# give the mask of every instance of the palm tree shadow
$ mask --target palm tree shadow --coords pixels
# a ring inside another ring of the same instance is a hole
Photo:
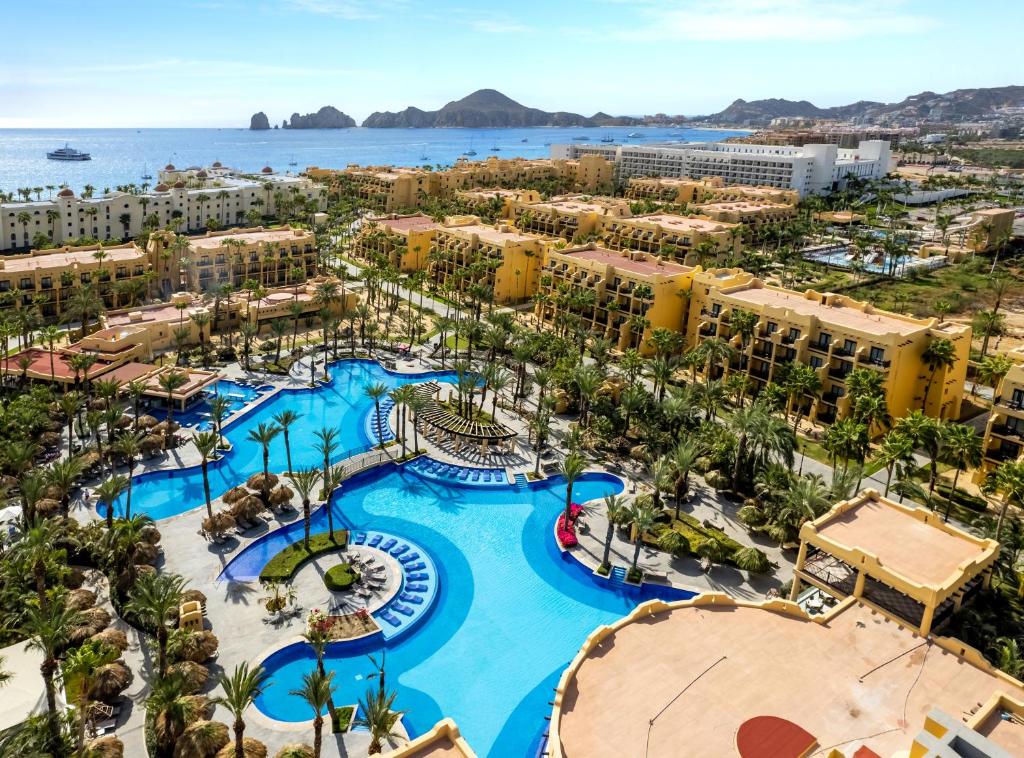
[[[257,591],[255,587],[248,583],[232,581],[228,581],[225,590],[225,599],[233,604],[240,604],[249,605],[250,601],[249,597]]]

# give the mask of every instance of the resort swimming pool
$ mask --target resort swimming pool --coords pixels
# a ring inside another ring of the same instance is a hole
[[[429,552],[437,568],[440,588],[435,605],[418,629],[385,645],[378,636],[357,642],[331,645],[326,666],[335,673],[336,703],[355,703],[373,683],[367,653],[379,655],[384,644],[389,687],[397,689],[396,707],[408,711],[404,722],[413,735],[423,733],[445,715],[453,718],[479,755],[523,757],[533,752],[546,724],[552,691],[563,670],[593,628],[619,618],[650,598],[682,599],[693,595],[670,588],[608,586],[574,561],[561,556],[554,543],[553,524],[564,504],[565,481],[558,478],[527,486],[484,487],[425,479],[406,468],[390,465],[353,477],[331,501],[334,516],[353,529],[381,530],[413,540]],[[290,694],[315,661],[310,647],[298,643],[277,651],[264,661],[274,682],[256,702],[261,712],[280,721],[303,721],[312,717],[304,702]],[[250,575],[288,541],[302,533],[299,522],[248,547],[226,568],[224,577]],[[606,474],[586,474],[574,484],[573,499],[582,502],[622,490],[621,480]],[[326,510],[314,514],[315,528],[326,529]]]
[[[262,446],[248,439],[248,432],[262,423],[272,423],[274,415],[285,409],[295,410],[300,419],[290,428],[292,468],[322,467],[322,458],[314,446],[314,432],[325,425],[338,430],[338,450],[334,457],[335,462],[373,445],[366,433],[365,418],[372,412],[373,402],[363,394],[366,384],[381,382],[390,388],[431,379],[452,380],[453,372],[428,372],[412,375],[390,373],[373,360],[339,360],[330,367],[331,380],[327,385],[312,389],[283,390],[226,426],[223,432],[234,447],[219,460],[209,465],[211,496],[216,497],[246,480],[250,475],[262,471]],[[133,483],[132,507],[133,513],[144,513],[155,519],[168,518],[204,504],[202,475],[199,465],[177,470],[163,470],[137,476]],[[284,435],[278,435],[271,447],[271,471],[280,471],[286,469]],[[123,513],[125,495],[115,505],[116,513]]]
[[[230,380],[222,379],[217,382],[202,401],[193,405],[183,412],[175,412],[174,421],[184,427],[186,433],[193,430],[206,431],[213,428],[212,416],[209,401],[215,395],[225,396],[229,401],[229,415],[236,413],[244,408],[249,404],[273,389],[273,385],[266,385],[256,388],[240,384]]]

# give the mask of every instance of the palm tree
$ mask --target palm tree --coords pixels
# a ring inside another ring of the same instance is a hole
[[[944,338],[938,338],[931,342],[925,350],[922,356],[922,360],[929,367],[930,371],[922,403],[922,410],[926,409],[930,393],[930,389],[937,373],[940,369],[947,370],[957,363],[956,347],[951,340]],[[941,406],[938,413],[941,415]]]
[[[204,718],[205,700],[186,694],[188,688],[183,674],[173,672],[162,678],[156,678],[150,683],[151,687],[145,702],[147,717],[152,723],[158,751],[156,758],[166,758],[173,756],[176,742],[188,725]]]
[[[57,489],[59,493],[62,513],[67,514],[69,509],[71,492],[77,487],[84,468],[80,457],[76,456],[70,458],[53,462],[45,471],[45,476],[48,484]]]
[[[886,485],[884,495],[888,496],[895,470],[899,466],[905,466],[912,462],[915,444],[909,437],[898,431],[891,431],[881,440],[875,458],[887,471]]]
[[[626,519],[633,533],[635,545],[631,565],[631,573],[635,573],[638,569],[639,554],[643,543],[643,535],[650,531],[656,522],[657,512],[651,503],[644,498],[638,498],[630,507]]]
[[[577,368],[573,378],[573,382],[579,394],[580,409],[579,414],[580,427],[587,428],[589,421],[589,411],[591,402],[604,379],[600,371],[594,366],[587,365]]]
[[[72,455],[72,448],[74,436],[73,427],[74,421],[83,405],[81,394],[76,391],[68,391],[59,398],[58,402],[62,415],[65,417],[68,428],[68,456]]]
[[[155,629],[158,649],[157,675],[162,678],[166,675],[167,665],[167,646],[169,635],[169,624],[175,620],[185,590],[186,580],[179,575],[169,574],[144,573],[133,586],[127,607],[144,622]]]
[[[79,758],[85,756],[85,739],[89,708],[89,694],[98,668],[106,663],[106,651],[101,643],[87,643],[67,653],[62,669],[66,690],[68,681],[77,681],[77,690],[75,693],[77,722],[76,752]]]
[[[48,576],[59,572],[58,555],[53,548],[54,542],[61,536],[57,520],[37,518],[26,522],[19,532],[19,538],[13,550],[19,564],[30,568],[36,593],[36,601],[42,609],[49,604],[46,585]],[[24,479],[23,483],[39,480]]]
[[[378,382],[365,385],[364,390],[365,396],[373,400],[375,408],[374,425],[378,438],[379,445],[382,450],[384,449],[384,427],[387,421],[381,418],[380,411],[380,401],[388,392],[388,387],[383,383]]]
[[[224,448],[223,422],[231,413],[231,401],[224,395],[216,394],[209,402],[211,416],[214,422],[218,436],[220,446]]]
[[[937,465],[940,452],[943,426],[941,421],[925,415],[923,411],[915,410],[902,418],[895,424],[894,429],[904,434],[913,441],[915,448],[923,448],[929,459],[929,477],[928,500],[930,504],[938,476],[938,469]]]
[[[124,458],[128,469],[126,480],[126,487],[127,491],[126,498],[125,517],[131,517],[131,503],[133,483],[133,473],[137,458],[141,451],[141,444],[144,434],[136,431],[126,433],[115,442],[112,449]]]
[[[54,351],[56,342],[59,340],[62,334],[58,327],[54,325],[48,325],[39,331],[40,342],[47,345],[49,352],[49,358],[51,379],[51,383],[55,385],[55,356]]]
[[[304,468],[294,472],[289,472],[288,476],[295,487],[301,499],[303,508],[304,534],[303,544],[308,551],[310,544],[310,522],[311,518],[310,507],[310,497],[315,487],[322,477],[321,472],[314,468]],[[331,532],[333,533],[333,526]]]
[[[174,408],[173,397],[174,392],[187,384],[189,380],[187,374],[174,370],[159,373],[158,380],[158,385],[166,394],[167,415],[166,422],[166,428],[164,436],[164,447],[167,448],[169,440],[172,434]]]
[[[244,713],[262,693],[267,685],[268,675],[261,666],[251,669],[246,661],[235,667],[231,675],[222,674],[219,682],[225,694],[213,699],[214,704],[225,706],[233,714],[234,750],[235,758],[245,758],[243,740],[245,728]]]
[[[571,452],[564,458],[559,467],[560,473],[566,480],[566,493],[564,517],[564,523],[567,529],[572,521],[572,514],[571,510],[572,502],[572,489],[576,480],[583,472],[586,468],[586,462],[582,455],[576,452]]]
[[[214,432],[207,431],[193,434],[193,439],[197,450],[201,457],[201,468],[205,501],[208,516],[212,521],[213,515],[208,470],[209,461],[216,455],[218,444],[218,435]]]
[[[674,518],[678,521],[682,498],[686,496],[688,488],[688,481],[691,470],[703,453],[702,449],[693,438],[686,438],[676,447],[672,461],[676,474],[676,480],[674,490],[675,513]]]
[[[273,420],[283,433],[284,443],[285,443],[287,467],[288,472],[292,472],[292,462],[290,448],[289,427],[299,420],[299,416],[294,410],[286,409],[273,416]]]
[[[945,462],[955,467],[955,473],[949,498],[948,498],[943,520],[948,521],[953,499],[957,492],[958,481],[961,474],[966,468],[980,465],[982,458],[983,439],[978,436],[973,428],[967,425],[954,423],[943,427],[941,437],[941,454]]]
[[[396,696],[394,692],[386,693],[382,688],[367,690],[365,697],[359,702],[359,713],[362,714],[356,723],[370,730],[371,740],[368,751],[370,755],[380,754],[383,749],[383,742],[391,740],[399,736],[393,729],[404,712],[391,710]]]
[[[605,496],[604,500],[607,520],[607,529],[603,557],[601,565],[605,566],[609,565],[610,553],[613,536],[615,527],[623,523],[628,510],[627,502],[625,498],[618,495],[610,494]]]
[[[325,673],[316,669],[311,672],[303,674],[303,687],[290,691],[291,695],[301,697],[310,707],[314,714],[313,723],[314,733],[313,758],[320,758],[322,746],[323,713],[332,697],[334,690],[333,679],[334,673]]]
[[[795,404],[795,418],[793,428],[794,434],[798,431],[800,422],[804,414],[804,400],[809,397],[814,398],[821,390],[821,380],[816,370],[808,364],[794,363],[786,375],[784,386],[788,394],[789,401],[787,407],[787,420],[790,412]]]
[[[255,430],[249,430],[248,439],[261,445],[262,449],[263,471],[263,480],[261,486],[261,493],[264,503],[269,502],[270,487],[269,472],[269,452],[272,441],[282,430],[277,425],[260,422]]]
[[[982,343],[979,360],[984,360],[988,351],[989,343],[991,337],[1003,334],[1005,327],[1005,315],[992,311],[978,311],[972,319],[972,326],[975,333],[982,335]]]
[[[105,506],[106,510],[106,520],[108,530],[113,528],[114,518],[114,505],[118,497],[125,491],[128,486],[128,478],[120,475],[112,475],[98,485],[95,489],[95,493],[99,502]]]
[[[28,639],[27,646],[42,653],[43,659],[39,669],[43,679],[47,704],[47,751],[57,756],[60,743],[60,716],[57,710],[55,676],[58,670],[58,657],[68,644],[72,629],[80,624],[82,618],[79,612],[68,607],[63,600],[42,606],[27,602],[23,610],[23,619],[19,629],[22,635]]]

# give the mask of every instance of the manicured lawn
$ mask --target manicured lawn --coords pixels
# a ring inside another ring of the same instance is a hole
[[[329,590],[337,592],[349,589],[352,585],[359,577],[358,572],[354,571],[349,563],[342,563],[329,569],[324,576],[324,583]]]
[[[289,581],[301,565],[306,561],[316,556],[343,548],[347,543],[349,533],[345,530],[335,530],[333,534],[325,532],[310,535],[310,546],[308,551],[301,540],[288,546],[271,558],[261,572],[260,577],[261,581]]]

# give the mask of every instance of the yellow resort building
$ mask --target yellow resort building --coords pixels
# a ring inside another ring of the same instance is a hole
[[[749,226],[755,226],[771,223],[780,223],[796,216],[797,210],[795,205],[753,200],[737,200],[735,201],[716,201],[702,204],[692,205],[689,209],[713,221],[743,224]]]
[[[384,258],[393,267],[403,272],[422,270],[427,267],[427,258],[433,244],[435,231],[442,225],[424,214],[392,215],[366,218],[351,248],[351,252],[356,258],[369,262]]]
[[[986,582],[999,546],[941,523],[934,513],[898,506],[869,490],[804,527],[800,579],[813,587],[798,603],[777,599],[754,603],[711,592],[679,602],[648,601],[615,623],[594,629],[561,677],[553,696],[546,754],[552,758],[591,758],[703,756],[753,758],[892,758],[1010,757],[1024,755],[1024,684],[989,664],[977,650],[935,631],[942,616]],[[808,573],[820,554],[847,566],[847,574]],[[830,595],[833,607],[818,605],[821,594]],[[930,626],[924,615],[934,610]]]
[[[133,243],[107,246],[94,245],[43,250],[21,255],[6,255],[0,258],[0,307],[19,308],[38,303],[43,317],[48,320],[59,319],[65,312],[68,302],[76,290],[91,285],[101,297],[105,307],[115,307],[156,295],[161,288],[171,292],[178,286],[178,263],[173,257],[165,259],[141,249]]]
[[[701,179],[661,177],[635,177],[629,179],[624,192],[625,197],[633,201],[649,200],[656,202],[679,205],[702,202],[710,190],[724,185],[720,177],[709,177]]]
[[[847,415],[851,407],[844,378],[856,367],[882,372],[888,411],[893,418],[900,418],[912,410],[922,409],[930,416],[956,420],[960,416],[972,329],[967,325],[912,317],[879,310],[869,304],[837,294],[808,291],[802,293],[769,286],[747,273],[740,280],[722,281],[709,272],[695,277],[687,329],[687,345],[692,347],[709,338],[719,337],[730,341],[737,350],[737,357],[729,371],[748,370],[755,389],[778,378],[779,367],[795,360],[817,369],[822,387],[820,396],[809,403],[808,419],[827,424]],[[941,338],[952,341],[957,355],[953,366],[932,371],[923,358],[930,343]],[[759,317],[753,335],[743,353],[743,338],[730,328],[730,315],[737,310],[752,312]],[[716,379],[721,377],[721,367],[715,367]]]
[[[705,265],[711,263],[722,263],[726,257],[738,252],[742,227],[738,224],[718,222],[705,218],[663,213],[655,213],[633,217],[607,218],[602,225],[601,236],[606,246],[614,250],[633,250],[669,257],[687,265]]]
[[[986,427],[983,446],[983,462],[977,473],[977,478],[980,482],[986,474],[1004,462],[1020,460],[1024,447],[1024,365],[1018,363],[1012,366],[1009,371],[1002,379],[993,400],[992,410]]]
[[[697,269],[640,252],[612,251],[592,243],[582,246],[548,250],[541,274],[534,316],[558,329],[567,319],[578,319],[580,327],[589,332],[602,334],[619,351],[634,347],[646,355],[653,351],[648,341],[654,329],[659,328],[681,331],[686,314],[685,292],[689,290]]]
[[[470,190],[457,190],[454,194],[455,199],[472,212],[508,219],[513,218],[513,209],[517,203],[527,204],[540,202],[541,198],[539,191],[526,189],[482,188],[478,187]]]
[[[530,202],[518,201],[512,204],[512,221],[523,231],[551,237],[558,237],[573,242],[583,242],[585,238],[598,235],[609,220],[629,217],[631,213],[627,201],[614,198],[577,195],[557,197],[547,201]]]
[[[315,235],[309,230],[285,226],[272,228],[259,227],[218,231],[190,237],[176,235],[170,232],[157,232],[151,235],[147,249],[156,260],[169,253],[180,257],[186,288],[196,292],[210,292],[227,285],[237,289],[250,280],[264,287],[285,286],[315,276],[318,260]]]
[[[435,288],[450,287],[463,294],[473,285],[482,285],[493,293],[494,302],[504,304],[526,300],[536,291],[538,274],[542,264],[544,253],[550,243],[547,238],[522,232],[506,223],[484,224],[474,217],[453,217],[436,229],[429,267],[430,277]]]

